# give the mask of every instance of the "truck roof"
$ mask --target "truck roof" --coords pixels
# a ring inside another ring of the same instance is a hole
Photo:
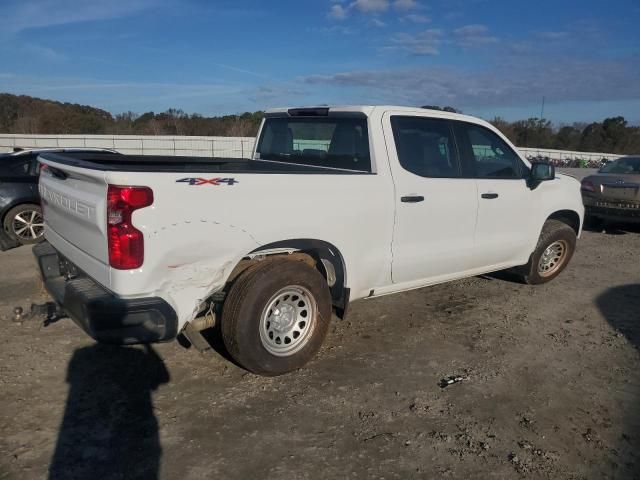
[[[391,110],[411,114],[423,114],[427,113],[434,117],[459,120],[475,123],[488,124],[485,120],[473,116],[433,109],[418,107],[413,107],[389,105],[320,105],[318,106],[276,108],[267,110],[265,115],[287,115],[293,112],[298,112],[298,115],[303,115],[303,111],[317,111],[326,110],[329,114],[334,113],[360,113],[368,116],[372,115],[375,111],[386,111]]]

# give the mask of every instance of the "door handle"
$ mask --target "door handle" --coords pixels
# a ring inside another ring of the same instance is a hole
[[[499,197],[499,194],[495,193],[483,193],[481,196],[481,198],[486,199],[495,199]]]
[[[401,198],[401,202],[406,203],[416,203],[424,201],[424,196],[404,196],[402,197]]]

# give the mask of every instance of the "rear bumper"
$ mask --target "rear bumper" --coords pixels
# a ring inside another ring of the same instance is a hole
[[[32,248],[40,269],[45,287],[52,297],[64,310],[85,332],[98,341],[103,343],[126,344],[151,343],[172,340],[177,334],[177,315],[171,306],[163,299],[156,297],[129,299],[124,299],[111,292],[80,271],[75,271],[72,278],[67,278],[67,272],[73,268],[50,243],[44,242]]]
[[[640,208],[630,207],[622,206],[624,207],[617,207],[593,205],[594,206],[585,206],[585,214],[588,216],[596,217],[607,220],[623,222],[640,222]]]

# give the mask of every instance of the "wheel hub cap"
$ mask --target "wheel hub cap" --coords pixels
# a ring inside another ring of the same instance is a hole
[[[299,286],[290,286],[282,289],[272,296],[262,314],[260,322],[260,337],[263,347],[270,353],[277,356],[287,356],[292,355],[302,349],[307,344],[315,326],[317,310],[316,302],[311,294],[306,288]]]
[[[36,210],[27,210],[16,215],[13,220],[13,231],[17,237],[23,240],[34,240],[42,236],[44,232],[44,225],[41,213]]]
[[[562,265],[567,251],[567,246],[565,242],[560,240],[561,241],[556,241],[551,244],[545,249],[540,258],[538,266],[538,272],[540,276],[549,276],[556,272]]]
[[[289,304],[283,304],[280,308],[276,308],[273,312],[272,318],[273,324],[273,329],[279,333],[283,333],[291,329],[297,313],[295,307]]]

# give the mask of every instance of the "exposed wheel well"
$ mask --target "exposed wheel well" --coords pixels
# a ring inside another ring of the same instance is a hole
[[[4,224],[4,221],[9,212],[15,208],[20,206],[27,205],[40,207],[42,206],[38,203],[33,201],[20,201],[15,203],[10,206],[5,207],[4,211],[1,218],[2,224]]]
[[[230,283],[236,278],[247,268],[259,261],[263,260],[261,252],[268,256],[289,255],[287,250],[296,252],[292,253],[319,270],[327,281],[330,291],[334,308],[338,317],[344,317],[349,301],[349,289],[345,288],[346,282],[346,268],[343,256],[337,248],[328,242],[312,239],[292,239],[272,243],[262,246],[250,252],[236,267],[230,276]]]
[[[552,219],[560,221],[568,225],[575,231],[576,235],[578,235],[580,230],[580,217],[577,212],[570,210],[560,210],[550,215],[547,220],[551,220]]]

